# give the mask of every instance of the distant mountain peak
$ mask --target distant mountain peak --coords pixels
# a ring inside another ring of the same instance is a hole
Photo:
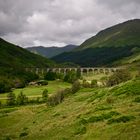
[[[69,52],[78,47],[75,45],[70,44],[68,45],[67,45],[63,47],[58,47],[54,46],[50,47],[37,46],[33,47],[28,47],[27,50],[31,51],[31,52],[39,54],[48,58],[50,58],[65,52]]]

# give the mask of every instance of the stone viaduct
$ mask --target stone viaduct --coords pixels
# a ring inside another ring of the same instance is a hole
[[[80,75],[91,73],[96,74],[103,73],[105,74],[112,73],[122,68],[112,68],[114,67],[109,68],[105,67],[107,68],[92,67],[86,67],[76,68],[72,67],[70,68],[26,68],[26,72],[27,71],[33,72],[39,75],[39,74],[43,74],[42,75],[50,71],[54,72],[63,73],[65,74],[69,71],[74,71],[76,72],[78,71],[82,74]]]

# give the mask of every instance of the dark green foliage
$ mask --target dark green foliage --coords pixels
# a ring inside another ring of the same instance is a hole
[[[36,84],[41,85],[48,85],[48,81],[44,80],[41,80],[36,82],[38,83]]]
[[[10,106],[17,104],[16,103],[16,98],[14,93],[10,92],[9,94],[8,92],[7,99],[7,105]]]
[[[77,75],[79,74],[74,71],[68,71],[64,77],[64,81],[67,82],[72,83],[77,80],[79,75]]]
[[[140,97],[136,97],[134,100],[134,102],[140,103]]]
[[[96,116],[92,116],[86,119],[82,118],[80,121],[80,123],[84,124],[89,123],[93,123],[106,120],[112,118],[114,116],[120,115],[120,113],[113,111],[110,112],[105,114],[103,114]]]
[[[114,103],[114,98],[112,97],[107,97],[106,101],[109,105],[110,104]]]
[[[7,108],[0,110],[0,113],[9,113],[17,110],[17,108]]]
[[[19,105],[24,105],[28,103],[28,97],[25,96],[27,95],[24,95],[22,91],[21,91],[19,95],[18,94],[16,101],[18,106]]]
[[[89,48],[79,51],[72,52],[66,53],[61,54],[53,58],[56,62],[72,62],[79,65],[84,67],[95,66],[99,66],[108,65],[115,61],[119,60],[125,57],[130,56],[133,54],[131,51],[135,46],[130,46],[116,47],[112,46],[108,47],[104,46],[106,47],[98,48]],[[140,46],[136,46],[139,48],[140,48]]]
[[[72,94],[73,94],[79,91],[81,86],[79,81],[78,80],[74,82],[71,89]]]
[[[131,20],[133,21],[128,21],[124,23],[108,28],[100,32],[96,35],[90,38],[83,43],[77,48],[74,51],[61,54],[53,58],[56,62],[72,62],[81,66],[101,66],[112,65],[113,63],[114,62],[122,59],[123,58],[134,55],[135,54],[140,52],[138,51],[134,51],[134,48],[138,48],[135,50],[139,50],[140,46],[140,42],[139,38],[140,34],[140,20]]]
[[[86,133],[86,127],[84,125],[80,125],[78,126],[77,124],[77,126],[74,133],[75,135],[84,134]]]
[[[127,81],[131,79],[131,74],[126,70],[119,70],[115,72],[108,78],[107,82],[107,86],[111,86],[119,84],[119,83]]]
[[[28,135],[28,133],[27,132],[23,132],[18,136],[20,137],[24,137]]]
[[[57,74],[54,72],[51,71],[47,72],[47,73],[44,77],[45,80],[52,81],[56,79],[57,78]]]
[[[12,83],[10,82],[11,81],[5,78],[1,78],[0,76],[0,93],[8,92],[11,91],[12,85]]]
[[[71,88],[67,88],[63,90],[64,96],[67,96],[71,94],[72,93]]]
[[[92,88],[93,87],[97,87],[97,80],[92,80],[91,83]]]
[[[4,140],[10,140],[12,139],[8,136],[6,136]]]
[[[48,91],[49,90],[45,89],[42,94],[43,101],[46,102],[48,98]]]
[[[0,66],[8,67],[9,68],[13,68],[18,67],[18,68],[22,67],[20,68],[27,67],[46,67],[53,66],[54,64],[53,62],[43,57],[42,57],[39,55],[34,54],[20,47],[10,43],[0,38]]]
[[[47,103],[47,105],[52,106],[54,106],[61,103],[64,99],[64,92],[62,91],[57,92],[56,94],[54,94],[48,98]]]
[[[112,109],[112,106],[99,106],[95,108],[95,112],[96,111],[108,110]]]
[[[140,85],[139,87],[140,83],[140,80],[135,80],[130,82],[123,84],[125,85],[119,86],[117,86],[110,90],[111,93],[114,93],[112,94],[116,96],[123,95],[129,96],[127,95],[131,96],[140,95]]]
[[[10,91],[11,88],[19,88],[23,87],[29,82],[37,79],[38,77],[37,75],[30,72],[26,72],[25,69],[25,68],[44,67],[50,67],[55,65],[56,64],[46,58],[44,58],[38,55],[33,54],[28,51],[13,44],[9,43],[4,40],[0,38],[0,92],[5,92]]]
[[[113,118],[107,121],[109,122],[106,123],[110,124],[115,123],[121,123],[121,122],[125,123],[134,119],[136,118],[133,116],[122,116],[118,118]]]

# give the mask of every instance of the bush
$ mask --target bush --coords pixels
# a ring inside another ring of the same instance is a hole
[[[17,104],[20,105],[24,105],[28,103],[28,97],[25,96],[27,95],[24,95],[22,91],[21,91],[19,95],[17,97]]]
[[[28,135],[28,133],[26,132],[22,132],[19,137],[24,137]]]
[[[41,80],[36,82],[38,83],[36,84],[41,85],[48,85],[48,81],[44,80]]]
[[[81,134],[85,134],[86,132],[87,131],[85,126],[81,125],[77,127],[76,127],[74,135],[75,134],[76,135]]]
[[[92,80],[91,83],[92,88],[93,87],[97,87],[97,80]]]
[[[44,102],[46,102],[48,98],[48,91],[49,90],[45,89],[42,94],[43,103]]]
[[[72,71],[68,71],[64,77],[64,81],[67,82],[72,83],[78,79],[78,76],[76,72]]]
[[[107,124],[108,122],[108,124],[117,123],[121,123],[121,122],[125,123],[131,120],[135,119],[135,117],[133,116],[122,116],[118,118],[115,118],[108,120]]]
[[[131,77],[130,73],[126,70],[119,70],[117,71],[112,75],[108,78],[107,82],[107,86],[113,86],[119,84],[119,83],[127,81],[131,79]]]
[[[134,100],[134,102],[140,103],[140,97],[136,97]]]
[[[47,72],[47,73],[44,77],[45,80],[53,81],[54,80],[57,78],[57,74],[54,72],[51,71]]]
[[[90,88],[91,86],[91,84],[84,79],[82,85],[84,88]]]
[[[72,94],[73,94],[79,91],[81,86],[79,81],[75,81],[72,86],[71,90]]]
[[[114,103],[114,98],[112,97],[107,97],[106,102],[109,104]]]
[[[112,118],[114,116],[120,115],[120,113],[113,111],[110,112],[106,114],[102,114],[98,116],[92,116],[86,120],[88,121],[86,122],[92,123],[106,120]]]
[[[63,90],[64,97],[65,96],[67,96],[71,94],[72,93],[71,88],[67,88]]]
[[[8,79],[1,79],[0,82],[0,93],[3,93],[11,91],[12,85]]]
[[[16,101],[16,98],[14,93],[10,92],[9,94],[8,92],[7,99],[7,105],[10,106],[15,105]]]
[[[49,97],[48,96],[47,105],[52,106],[54,106],[61,103],[63,101],[64,97],[64,92],[62,91],[60,91],[55,94]]]

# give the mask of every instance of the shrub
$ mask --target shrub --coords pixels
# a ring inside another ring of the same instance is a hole
[[[92,88],[93,87],[97,87],[97,80],[92,80],[91,83]]]
[[[91,84],[87,81],[84,79],[82,85],[84,88],[90,88],[91,86]]]
[[[126,70],[119,70],[117,71],[112,75],[108,78],[107,82],[107,86],[111,86],[116,85],[122,82],[124,82],[131,79],[131,77],[130,73]]]
[[[76,72],[72,71],[68,71],[64,77],[64,81],[67,82],[72,83],[78,79],[77,74]]]
[[[42,94],[42,98],[44,102],[46,102],[48,98],[48,91],[49,90],[45,89]]]
[[[140,103],[140,97],[136,97],[134,100],[134,102],[136,102]]]
[[[8,92],[7,99],[7,105],[10,106],[15,105],[16,101],[16,98],[14,93],[10,92],[9,94]]]
[[[114,103],[114,98],[112,97],[107,97],[106,102],[109,104]]]
[[[0,109],[2,106],[2,102],[0,100]]]
[[[63,101],[64,97],[64,92],[62,91],[60,91],[55,94],[49,97],[48,96],[47,105],[52,106],[54,106],[61,103]]]
[[[26,105],[24,104],[28,103],[28,97],[25,96],[27,95],[24,95],[22,91],[21,91],[19,95],[17,96],[17,100],[16,100],[18,105]]]
[[[12,85],[9,80],[5,79],[1,79],[0,82],[0,93],[3,93],[11,91]]]
[[[75,134],[74,132],[75,135],[81,134],[85,134],[86,132],[87,131],[85,126],[81,125],[79,126],[77,126],[75,130]]]
[[[24,137],[28,135],[28,133],[26,132],[22,132],[19,137]]]
[[[51,71],[47,72],[47,73],[44,77],[45,80],[53,81],[54,80],[57,78],[57,74],[54,72]]]
[[[108,122],[108,124],[117,123],[121,123],[121,122],[125,123],[131,120],[135,119],[135,117],[133,116],[122,116],[118,118],[115,118],[108,120],[107,124]]]
[[[114,116],[120,115],[120,113],[113,111],[110,112],[105,114],[103,114],[96,116],[92,116],[86,120],[81,120],[85,123],[92,123],[101,121],[112,118]]]
[[[79,81],[78,80],[74,82],[72,86],[71,91],[73,94],[79,91],[80,90],[80,86],[81,86]]]
[[[5,140],[11,140],[11,139],[8,135],[7,137],[6,135]]]
[[[67,88],[63,90],[64,97],[65,96],[67,96],[71,94],[72,93],[71,88]]]
[[[41,80],[36,83],[39,85],[48,85],[48,81],[44,80]]]

